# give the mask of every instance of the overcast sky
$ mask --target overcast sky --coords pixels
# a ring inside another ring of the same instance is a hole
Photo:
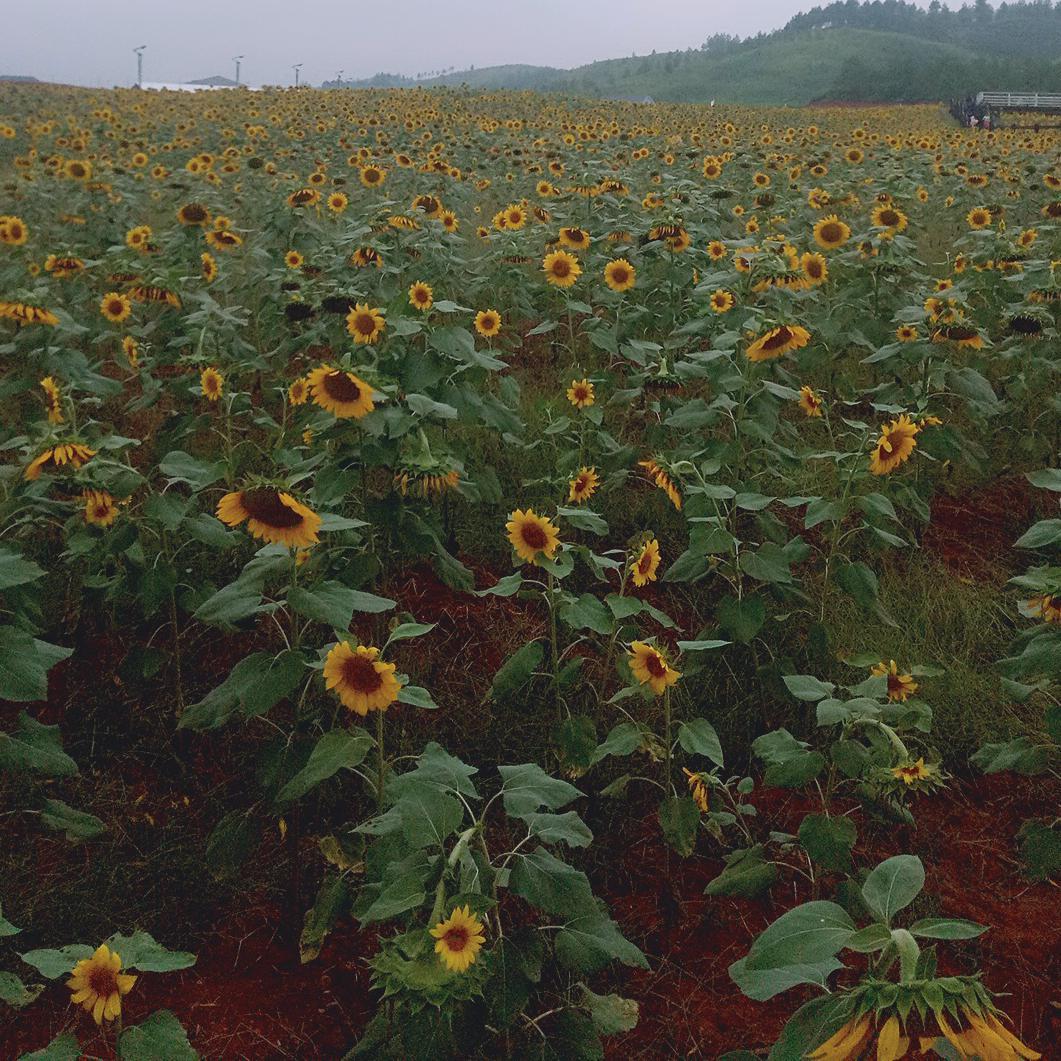
[[[600,59],[699,46],[711,33],[724,32],[745,36],[781,26],[793,14],[823,0],[581,0],[382,0],[33,0],[4,0],[2,22],[7,46],[0,57],[0,74],[25,74],[48,80],[90,85],[132,84],[137,64],[131,49],[145,43],[144,81],[182,81],[219,74],[234,76],[233,55],[244,54],[240,79],[250,84],[287,84],[293,77],[291,65],[302,62],[302,81],[318,83],[344,69],[347,78],[366,77],[380,71],[410,75],[436,69],[518,63],[568,67]]]

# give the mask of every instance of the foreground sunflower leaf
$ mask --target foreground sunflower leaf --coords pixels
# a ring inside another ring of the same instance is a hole
[[[44,989],[44,985],[26,985],[19,977],[12,973],[0,971],[0,1001],[14,1008],[19,1009],[34,1001]]]
[[[583,984],[579,985],[584,1006],[589,1012],[598,1033],[602,1035],[614,1035],[631,1030],[637,1025],[639,1014],[639,1007],[636,1001],[624,998],[616,994],[602,995],[596,994]]]
[[[318,740],[305,766],[285,784],[276,797],[277,803],[287,803],[301,797],[342,769],[353,769],[361,764],[374,744],[374,740],[366,731],[356,728],[352,730],[338,729],[329,731]]]
[[[0,630],[0,698],[20,702],[46,700],[48,687],[48,670],[71,655],[73,650],[61,647],[36,638],[23,630],[11,625],[1,625]]]
[[[174,1014],[167,1010],[158,1010],[138,1025],[124,1029],[118,1040],[118,1056],[121,1061],[195,1061],[200,1056],[191,1046],[186,1032]]]
[[[747,971],[776,969],[794,965],[816,964],[831,958],[839,952],[856,930],[854,923],[844,909],[835,903],[820,900],[803,904],[791,910],[774,921],[759,935],[745,959]]]
[[[18,718],[17,729],[10,733],[0,732],[0,768],[12,771],[29,770],[53,777],[73,776],[79,772],[74,760],[62,750],[61,739],[58,725],[42,725],[26,713],[21,711]]]
[[[57,1036],[46,1046],[39,1050],[21,1055],[18,1061],[78,1061],[82,1054],[80,1045],[75,1035],[69,1032],[64,1032]]]
[[[125,936],[119,933],[114,935],[107,941],[107,946],[122,956],[123,968],[135,969],[141,972],[162,973],[191,967],[197,962],[196,955],[189,952],[171,951],[155,941],[153,937],[145,931],[137,930],[130,936]]]
[[[42,823],[49,829],[63,832],[67,840],[73,843],[96,838],[104,833],[107,827],[101,819],[89,813],[77,810],[60,800],[49,799],[45,801],[41,814]]]
[[[838,959],[830,958],[814,963],[786,965],[781,967],[758,970],[747,968],[747,958],[743,958],[729,966],[728,975],[746,996],[757,1001],[766,1001],[793,987],[810,984],[825,988],[831,975],[845,966]]]

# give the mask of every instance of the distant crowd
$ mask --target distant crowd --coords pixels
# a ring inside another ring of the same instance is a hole
[[[952,114],[961,125],[973,129],[983,129],[989,131],[993,128],[993,118],[989,108],[979,105],[974,97],[970,95],[962,99],[951,101],[950,110]]]

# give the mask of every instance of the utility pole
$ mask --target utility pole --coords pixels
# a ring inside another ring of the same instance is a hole
[[[294,64],[292,68],[294,69],[295,80],[294,87],[297,88],[299,87],[300,69],[303,64],[299,63],[300,64]]]
[[[142,88],[142,66],[143,52],[147,46],[146,44],[133,49],[137,57],[137,80],[136,84],[138,88]]]
[[[240,84],[240,67],[241,61],[246,57],[243,55],[232,57],[235,64],[235,80],[237,88]]]

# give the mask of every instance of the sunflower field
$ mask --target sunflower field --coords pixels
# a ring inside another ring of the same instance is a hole
[[[1056,1047],[1061,707],[1061,127],[961,130],[936,106],[787,110],[640,104],[454,90],[139,92],[0,85],[0,1056],[14,1058],[719,1058],[1033,1061]]]

